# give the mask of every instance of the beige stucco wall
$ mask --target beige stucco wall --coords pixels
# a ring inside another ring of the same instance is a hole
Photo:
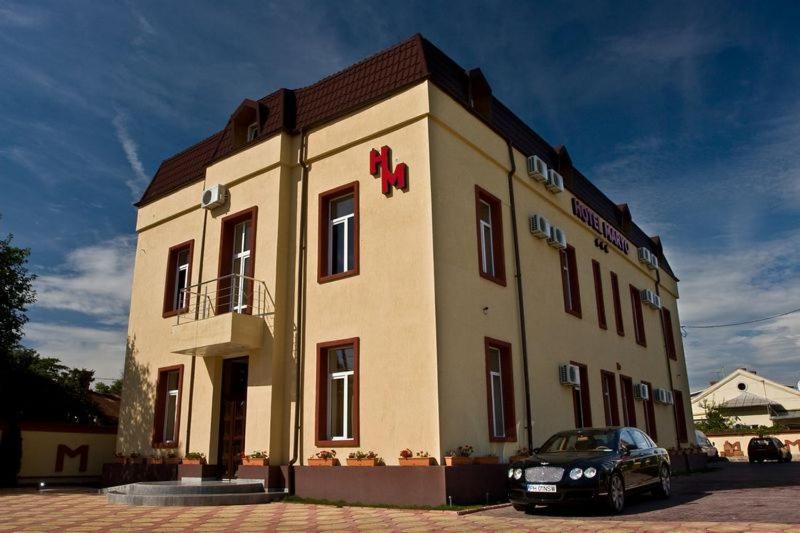
[[[751,439],[757,435],[754,433],[750,434],[730,435],[707,435],[709,439],[717,449],[721,456],[726,449],[725,445],[733,446],[738,443],[743,455],[741,457],[748,458],[748,444]],[[800,461],[800,431],[789,431],[781,433],[776,433],[768,436],[773,436],[779,439],[784,444],[789,446],[793,461]]]
[[[114,457],[116,436],[114,433],[103,433],[45,430],[28,430],[22,429],[22,451],[21,466],[18,476],[21,483],[36,482],[43,480],[70,478],[74,479],[101,476],[103,464],[113,461]],[[80,457],[64,456],[63,470],[59,472],[55,471],[58,447],[63,444],[73,451],[84,445],[88,447],[86,471],[80,472]]]

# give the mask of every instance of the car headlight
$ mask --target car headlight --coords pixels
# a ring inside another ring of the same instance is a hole
[[[583,471],[584,476],[587,478],[592,478],[596,476],[597,472],[595,468],[593,467],[589,467]]]
[[[512,468],[511,467],[508,471],[508,477],[511,478],[512,478],[514,473],[514,469]]]
[[[583,470],[579,468],[575,468],[570,471],[569,476],[572,480],[577,480],[581,478],[584,474]]]
[[[521,479],[521,478],[523,474],[523,470],[520,468],[518,468],[514,470],[514,479],[518,480]]]

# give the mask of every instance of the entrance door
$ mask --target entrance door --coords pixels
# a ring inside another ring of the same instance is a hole
[[[220,419],[220,435],[218,464],[221,465],[223,477],[231,478],[235,476],[237,467],[241,462],[241,454],[244,450],[247,387],[248,379],[248,357],[225,360],[223,362]]]

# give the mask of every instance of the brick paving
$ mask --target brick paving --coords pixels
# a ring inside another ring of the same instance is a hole
[[[92,492],[76,490],[51,491],[17,490],[0,492],[0,531],[229,531],[432,531],[481,531],[518,530],[563,532],[568,531],[702,531],[719,532],[760,531],[791,531],[800,533],[800,519],[797,508],[799,465],[746,465],[740,470],[727,465],[718,472],[675,478],[677,497],[665,502],[642,497],[633,501],[624,516],[608,517],[587,509],[528,516],[506,508],[460,516],[452,512],[323,506],[292,503],[215,507],[131,507],[109,504],[104,496]]]

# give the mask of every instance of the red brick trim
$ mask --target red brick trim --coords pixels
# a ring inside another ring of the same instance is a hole
[[[318,263],[317,280],[320,284],[358,275],[360,271],[360,223],[359,200],[359,182],[355,181],[323,192],[319,194],[318,205]],[[354,264],[352,268],[341,273],[333,274],[328,273],[329,210],[331,201],[348,194],[353,194],[354,212]]]
[[[587,365],[580,363],[571,360],[571,364],[579,367],[580,373],[580,393],[578,388],[573,388],[573,403],[575,422],[576,428],[583,427],[592,427],[591,403],[590,390]],[[580,426],[580,414],[579,407],[584,415],[584,425]]]
[[[315,446],[320,447],[356,447],[360,445],[359,404],[360,373],[359,360],[360,355],[359,350],[360,340],[358,336],[353,338],[317,343],[317,366],[315,424]],[[342,440],[333,440],[328,438],[327,401],[328,396],[327,383],[327,353],[329,349],[343,347],[352,346],[354,356],[353,365],[354,369],[353,380],[352,435],[352,439]]]
[[[158,368],[157,372],[156,395],[153,431],[151,439],[151,444],[153,448],[166,449],[173,449],[178,447],[180,436],[180,430],[181,408],[183,393],[184,364],[176,365]],[[163,434],[166,385],[166,381],[162,379],[162,375],[172,371],[178,371],[178,395],[176,407],[175,438],[174,442],[162,442],[161,438]]]
[[[629,285],[633,320],[636,343],[643,347],[647,346],[644,322],[641,299],[639,289],[632,285]]]
[[[516,426],[515,403],[512,357],[511,344],[501,340],[485,337],[484,341],[485,357],[485,369],[489,438],[490,442],[517,442]],[[501,372],[503,399],[504,429],[505,437],[494,437],[494,414],[492,408],[492,390],[490,374],[490,348],[497,348],[500,352]]]
[[[582,313],[579,282],[577,270],[577,262],[575,248],[568,244],[566,249],[560,251],[560,265],[562,277],[562,286],[564,301],[564,307],[566,312],[578,318],[582,318]]]
[[[187,287],[192,285],[191,279],[193,260],[193,254],[194,238],[185,242],[176,245],[169,248],[168,254],[162,317],[166,318],[187,312],[190,305],[190,294],[187,295],[185,304],[183,308],[173,309],[173,302],[175,286],[175,277],[177,264],[175,262],[179,253],[187,248],[188,253]]]
[[[606,426],[616,426],[620,425],[619,412],[615,374],[609,371],[601,370],[601,392],[603,395],[603,403],[605,419]],[[606,405],[605,398],[605,384],[607,383],[609,387],[610,405]]]
[[[475,195],[476,233],[477,239],[476,244],[478,253],[477,257],[479,275],[483,278],[498,284],[502,286],[506,286],[506,279],[504,249],[502,218],[502,203],[498,198],[479,186],[475,184]],[[493,276],[483,271],[481,257],[482,257],[481,242],[480,211],[480,201],[482,200],[490,206],[491,211],[493,255],[495,275]]]

